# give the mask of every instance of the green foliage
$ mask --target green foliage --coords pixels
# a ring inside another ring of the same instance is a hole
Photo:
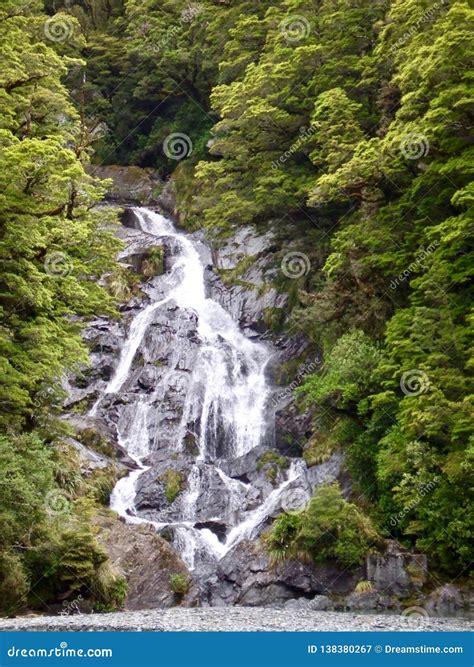
[[[219,117],[213,128],[208,158],[197,164],[194,199],[185,203],[187,225],[202,221],[224,230],[264,219],[293,224],[311,257],[313,226],[321,231],[324,270],[315,262],[303,286],[292,292],[293,317],[324,352],[325,369],[307,378],[299,393],[304,403],[316,406],[316,431],[304,452],[309,465],[324,461],[339,441],[356,485],[364,493],[382,529],[411,546],[429,551],[434,565],[458,574],[473,559],[466,538],[472,528],[471,460],[468,448],[472,433],[472,321],[468,304],[472,303],[472,148],[467,138],[472,127],[470,63],[472,55],[473,10],[465,0],[428,6],[423,0],[390,0],[378,2],[347,0],[290,0],[263,7],[260,14],[242,17],[229,32],[219,80],[210,93],[211,110]],[[306,17],[305,34],[291,43],[285,36],[281,21],[295,15]],[[426,389],[409,396],[401,390],[402,377],[413,370],[423,374]],[[420,498],[420,490],[434,478],[440,480],[428,498]],[[346,418],[343,434],[331,425],[342,415]],[[400,512],[404,517],[393,527],[391,518]],[[327,414],[328,425],[318,423],[320,413]],[[242,34],[247,34],[246,48],[242,48]]]
[[[98,283],[98,277],[114,264],[114,253],[119,244],[103,225],[116,217],[94,207],[104,194],[103,185],[87,174],[88,148],[84,140],[82,124],[62,82],[69,68],[82,66],[80,61],[60,56],[53,48],[54,42],[48,41],[45,20],[36,3],[25,4],[12,16],[8,4],[0,9],[0,38],[3,67],[0,82],[0,191],[0,261],[2,268],[0,279],[0,425],[15,428],[38,418],[44,405],[53,406],[54,392],[45,392],[45,388],[55,385],[65,369],[74,369],[87,360],[85,349],[80,338],[76,315],[86,316],[99,312],[112,312],[112,303]]]
[[[179,493],[184,489],[185,481],[185,477],[181,471],[169,468],[160,478],[163,482],[165,487],[165,495],[169,504],[173,503]]]
[[[141,271],[145,277],[153,277],[162,274],[164,271],[164,250],[162,246],[154,246],[148,250],[147,254],[142,264]]]
[[[273,451],[267,451],[261,456],[257,462],[257,470],[259,471],[265,466],[269,464],[278,466],[280,468],[284,469],[289,467],[289,463],[287,458]]]
[[[316,375],[309,375],[302,386],[297,389],[298,393],[306,395],[308,400],[328,404],[340,409],[347,409],[357,404],[367,393],[374,383],[374,373],[381,356],[381,352],[364,332],[355,330],[344,335],[338,340],[325,359],[323,370]]]
[[[357,583],[357,584],[354,590],[355,593],[368,593],[372,592],[374,588],[372,583],[366,580],[362,580]]]
[[[98,569],[93,582],[93,593],[96,601],[94,607],[95,611],[102,612],[110,612],[117,611],[123,608],[127,596],[128,588],[126,578],[121,574],[116,571],[109,561],[105,561]]]
[[[83,116],[75,109],[63,81],[70,72],[82,70],[83,64],[73,53],[84,45],[76,18],[61,13],[53,19],[65,23],[70,37],[67,45],[51,39],[46,15],[42,13],[42,2],[16,3],[9,0],[0,7],[0,49],[3,63],[0,79],[0,285],[0,426],[5,434],[0,439],[0,558],[1,580],[0,611],[14,613],[41,600],[47,602],[72,590],[83,590],[86,596],[106,555],[97,545],[92,525],[93,510],[78,509],[78,498],[86,488],[57,437],[68,430],[54,418],[62,404],[61,377],[87,363],[87,352],[80,336],[80,321],[99,312],[114,314],[114,302],[98,283],[101,275],[113,269],[119,244],[110,230],[117,213],[96,207],[104,195],[105,185],[87,174],[90,150]]]
[[[170,588],[176,595],[181,596],[185,595],[189,590],[191,585],[191,581],[188,575],[181,573],[170,575]]]
[[[382,542],[368,519],[357,506],[344,500],[337,485],[320,486],[306,508],[300,512],[284,513],[277,518],[265,540],[270,554],[275,560],[290,558],[309,558],[316,563],[326,563],[334,560],[341,566],[349,568],[362,564],[367,554],[371,548]]]

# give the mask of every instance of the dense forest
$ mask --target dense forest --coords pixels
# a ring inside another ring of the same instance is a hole
[[[0,11],[2,70],[0,77],[0,264],[0,608],[9,614],[35,604],[35,598],[54,599],[86,585],[99,610],[120,607],[127,587],[97,540],[94,515],[107,498],[107,479],[84,482],[65,440],[69,428],[61,420],[61,378],[87,363],[87,348],[81,337],[81,325],[98,312],[117,318],[116,255],[120,245],[114,233],[118,212],[100,205],[108,184],[94,177],[94,165],[133,165],[152,168],[175,183],[180,224],[190,231],[205,227],[216,239],[241,225],[270,226],[295,249],[292,263],[279,273],[277,288],[290,294],[291,310],[269,313],[269,327],[279,333],[292,327],[303,333],[325,362],[306,376],[296,391],[300,409],[312,405],[318,435],[303,449],[306,462],[318,461],[338,447],[343,450],[355,492],[349,504],[327,489],[298,515],[281,514],[267,540],[277,556],[334,554],[318,533],[317,518],[327,508],[326,522],[344,523],[347,535],[340,535],[358,554],[368,550],[374,531],[428,554],[433,571],[450,580],[466,578],[472,557],[469,542],[472,531],[472,239],[474,191],[472,183],[472,39],[474,13],[467,0],[199,0],[2,0]],[[70,511],[66,524],[56,506],[66,503]],[[353,554],[338,544],[348,563]]]

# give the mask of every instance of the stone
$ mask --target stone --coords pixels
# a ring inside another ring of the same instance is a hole
[[[395,541],[388,541],[386,552],[382,554],[370,554],[367,558],[367,579],[374,584],[375,588],[395,595],[408,597],[415,591],[419,591],[427,579],[427,559],[425,555],[419,554],[411,554],[406,551]]]
[[[441,616],[445,616],[454,614],[464,609],[468,609],[472,604],[472,596],[470,600],[468,594],[464,594],[459,588],[451,584],[445,584],[435,589],[427,598],[424,605],[428,613]]]
[[[360,567],[350,572],[332,565],[321,566],[306,562],[286,561],[276,564],[272,564],[263,546],[259,542],[244,541],[227,553],[217,565],[216,578],[203,594],[209,604],[241,605],[258,606],[281,604],[290,599],[303,598],[315,599],[315,595],[326,597],[328,592],[346,594],[353,590],[362,573]],[[319,604],[317,599],[315,605]]]
[[[163,182],[158,172],[152,169],[133,166],[107,165],[109,166],[91,166],[89,169],[95,176],[101,179],[111,179],[113,183],[110,187],[106,195],[106,200],[110,202],[121,204],[131,204],[143,206],[157,204],[159,196],[163,189]]]
[[[196,606],[199,602],[199,593],[196,585],[191,585],[190,590],[179,600],[170,588],[170,577],[175,574],[182,574],[189,576],[187,569],[179,556],[170,544],[158,535],[153,526],[125,524],[113,517],[105,514],[97,519],[99,530],[98,538],[105,546],[114,567],[125,575],[128,585],[126,604],[126,610],[145,609],[165,609],[179,604],[183,606]]]

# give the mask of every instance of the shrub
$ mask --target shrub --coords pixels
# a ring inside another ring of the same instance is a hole
[[[327,403],[339,409],[354,407],[367,393],[373,385],[374,371],[380,361],[381,353],[368,336],[363,331],[355,330],[340,338],[325,358],[325,363],[321,373],[309,376],[304,384],[295,391],[300,394],[305,395],[308,402]]]
[[[181,573],[170,575],[170,587],[173,592],[178,595],[185,595],[189,591],[191,584],[190,578],[187,574]]]
[[[374,588],[372,583],[370,581],[364,580],[360,580],[357,584],[354,590],[354,592],[359,593],[367,593],[372,592]]]
[[[372,526],[370,521],[357,506],[343,499],[338,484],[320,486],[306,508],[298,512],[284,513],[278,517],[266,539],[271,557],[276,560],[287,558],[308,558],[317,564],[335,560],[341,566],[350,567],[362,564],[371,547],[380,544],[381,540]]]
[[[29,588],[29,580],[21,559],[19,555],[11,551],[0,551],[0,611],[8,614],[19,611],[26,606],[27,599],[27,595]]]
[[[95,600],[94,609],[99,612],[110,612],[122,609],[124,606],[128,590],[127,579],[113,567],[108,559],[100,565],[93,580],[92,592]]]
[[[141,270],[142,274],[146,277],[152,277],[160,275],[164,272],[164,250],[162,246],[155,246],[148,249],[146,256],[142,263]]]

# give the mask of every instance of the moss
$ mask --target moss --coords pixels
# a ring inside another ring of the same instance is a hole
[[[370,581],[364,580],[360,580],[357,584],[354,590],[355,593],[369,593],[373,591],[374,589],[373,585]]]
[[[142,262],[141,269],[142,275],[148,278],[163,274],[164,272],[164,250],[162,246],[153,246],[147,250],[146,254]]]
[[[90,401],[88,398],[84,398],[73,405],[71,412],[75,414],[80,414],[85,415],[88,411],[90,407]]]
[[[331,423],[327,424],[321,423],[319,429],[311,437],[304,449],[303,453],[303,457],[308,467],[321,464],[327,461],[331,457],[334,452],[351,444],[353,439],[356,435],[356,425],[350,417],[341,417]]]
[[[261,470],[265,465],[270,464],[274,464],[280,468],[285,469],[289,467],[289,463],[287,458],[273,451],[266,451],[260,458],[257,463],[257,470]]]
[[[113,445],[109,439],[95,429],[91,428],[84,428],[76,434],[77,439],[86,447],[95,451],[98,453],[111,458],[114,458],[116,451]]]
[[[140,277],[135,273],[122,266],[117,265],[113,273],[109,274],[106,278],[106,282],[107,288],[111,295],[120,303],[127,302],[135,294],[139,291],[138,287],[140,282]]]
[[[184,489],[185,483],[185,478],[182,472],[174,469],[168,469],[159,479],[164,482],[165,489],[165,493],[168,503],[172,504],[180,492]]]
[[[406,567],[406,570],[412,583],[422,585],[425,581],[425,574],[424,570],[420,567],[413,564],[411,564]]]
[[[108,505],[112,491],[117,482],[120,477],[117,466],[112,465],[105,468],[95,470],[88,481],[89,493],[88,495],[94,499],[97,502],[103,505]]]
[[[309,440],[303,451],[303,458],[309,468],[310,467],[324,463],[330,458],[334,450],[333,447],[333,443],[327,435],[317,432]]]
[[[268,307],[263,309],[263,316],[266,326],[276,333],[283,331],[286,317],[286,313],[282,308]]]
[[[95,599],[94,607],[94,611],[99,612],[113,612],[122,609],[125,603],[128,590],[127,580],[121,573],[117,571],[113,565],[107,559],[98,569],[92,588],[92,592]]]
[[[219,269],[219,275],[226,286],[240,285],[252,290],[256,288],[255,284],[242,280],[242,277],[254,263],[257,258],[254,256],[245,256],[239,260],[236,266],[232,269]]]
[[[191,579],[187,574],[181,573],[171,575],[169,581],[171,590],[177,595],[181,596],[186,594],[189,590],[191,585]]]
[[[273,485],[276,481],[279,470],[288,468],[289,464],[287,458],[273,451],[268,451],[263,454],[258,461],[256,467],[259,472],[264,468],[266,477]]]

